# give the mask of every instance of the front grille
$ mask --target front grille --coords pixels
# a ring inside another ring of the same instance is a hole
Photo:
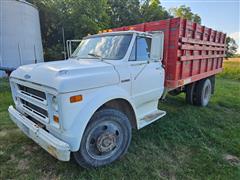
[[[15,87],[17,87],[17,90],[16,97],[19,101],[20,105],[21,108],[22,106],[22,111],[29,116],[30,116],[33,118],[34,118],[40,122],[45,124],[50,122],[49,121],[48,110],[47,95],[45,92],[35,89],[31,88],[21,84],[17,83]]]
[[[48,117],[48,112],[45,110],[33,104],[22,99],[21,100],[21,101],[24,107],[33,112],[44,118]]]
[[[42,101],[42,100],[46,100],[46,94],[44,92],[34,89],[21,85],[18,85],[19,89],[19,91],[20,89],[22,93],[27,95],[31,95],[35,98]]]

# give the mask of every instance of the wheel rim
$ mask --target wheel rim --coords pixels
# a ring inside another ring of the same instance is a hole
[[[122,126],[118,123],[113,121],[105,121],[96,125],[89,133],[87,137],[86,146],[87,153],[94,159],[97,160],[104,160],[109,158],[113,156],[117,153],[123,142],[123,130]]]
[[[207,84],[204,91],[204,97],[203,95],[204,99],[202,100],[204,100],[204,104],[208,103],[209,100],[211,95],[211,85],[209,84]]]

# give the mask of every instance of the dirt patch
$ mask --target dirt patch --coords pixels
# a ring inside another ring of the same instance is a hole
[[[7,132],[5,131],[0,131],[0,137],[3,137],[7,135]]]
[[[224,160],[225,160],[231,164],[232,165],[236,166],[240,166],[240,160],[237,156],[229,155],[231,154],[228,154],[224,155]]]
[[[20,129],[10,129],[8,130],[1,130],[0,133],[0,137],[4,137],[10,134],[11,133],[20,132]]]
[[[10,160],[8,160],[8,162],[12,162],[16,161],[16,158],[14,154],[11,154],[10,156]]]
[[[61,178],[60,177],[55,175],[56,174],[50,174],[52,175],[47,175],[44,177],[39,178],[42,180],[50,180],[48,179],[55,180],[60,180]]]
[[[21,148],[24,153],[24,155],[29,155],[38,150],[38,146],[36,145],[23,145],[25,146],[21,146],[23,147]]]
[[[164,178],[171,180],[176,180],[176,176],[174,172],[165,171],[161,171],[163,172],[160,172],[160,177],[166,179]]]
[[[24,159],[25,160],[20,160],[17,166],[17,169],[22,170],[30,169],[29,168],[29,164],[28,160]]]

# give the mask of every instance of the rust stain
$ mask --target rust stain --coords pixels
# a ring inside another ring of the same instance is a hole
[[[47,146],[47,151],[56,158],[58,157],[56,148],[52,146]]]

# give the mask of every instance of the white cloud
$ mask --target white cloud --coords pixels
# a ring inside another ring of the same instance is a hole
[[[235,40],[238,45],[238,48],[237,53],[240,54],[240,32],[235,32],[229,35],[229,36]]]
[[[239,41],[240,39],[240,32],[235,32],[229,35],[229,36],[233,38],[234,38],[234,39]]]

